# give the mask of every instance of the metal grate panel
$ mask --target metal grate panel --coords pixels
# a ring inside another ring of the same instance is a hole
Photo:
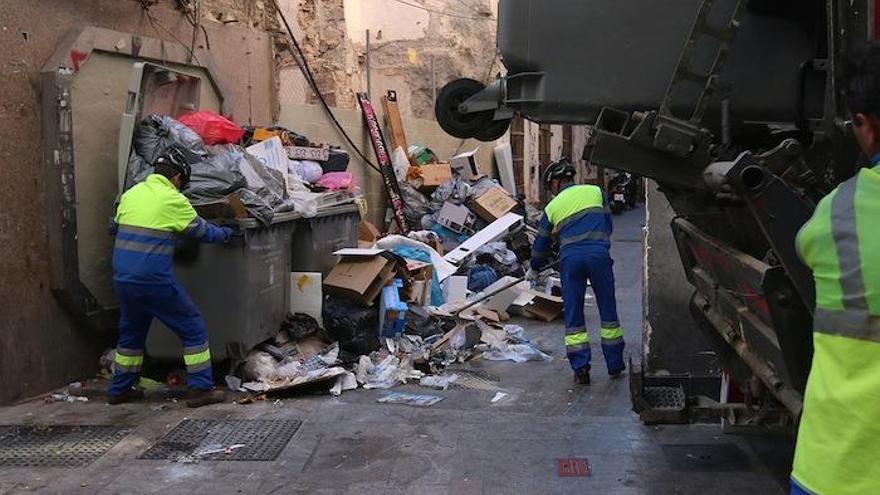
[[[73,425],[0,425],[0,467],[84,467],[98,459],[125,436],[130,430],[115,426]]]
[[[684,391],[681,387],[672,387],[656,386],[654,387],[645,387],[643,393],[643,397],[651,406],[655,410],[680,411],[684,410],[686,406],[686,399]]]
[[[458,379],[449,386],[449,390],[477,390],[492,391],[503,390],[499,385],[501,378],[484,371],[455,366],[451,366],[446,369],[447,373],[453,373],[458,374]]]
[[[196,460],[235,461],[273,461],[278,457],[301,425],[300,420],[243,420],[185,419],[142,455],[139,459],[154,460],[180,460],[187,457]]]

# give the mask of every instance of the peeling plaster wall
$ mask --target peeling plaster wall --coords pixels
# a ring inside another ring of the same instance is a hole
[[[183,40],[188,44],[192,38],[192,27],[170,0],[161,0],[151,8],[153,20],[146,16],[139,2],[132,0],[0,0],[0,85],[4,89],[0,102],[0,164],[0,196],[5,200],[0,215],[0,398],[0,405],[42,393],[50,388],[95,373],[101,351],[112,344],[113,336],[94,336],[78,326],[60,306],[50,290],[50,276],[40,111],[39,71],[71,30],[91,25],[168,41]],[[239,121],[272,122],[276,96],[270,37],[260,29],[274,25],[275,17],[253,0],[204,0],[204,23],[207,40],[202,32],[197,39],[197,47],[210,48],[218,69],[236,99],[235,116]]]
[[[302,45],[320,88],[330,104],[342,108],[356,108],[355,93],[367,89],[366,54],[366,30],[370,29],[370,75],[373,100],[390,89],[397,90],[402,115],[433,119],[433,94],[447,82],[462,76],[483,80],[498,71],[500,66],[495,59],[495,17],[497,8],[495,0],[462,0],[458,3],[435,0],[413,0],[431,9],[472,18],[466,19],[433,13],[391,0],[280,0],[281,8]],[[289,56],[280,56],[279,69],[280,89],[278,94],[282,104],[299,104],[316,102],[294,62]]]

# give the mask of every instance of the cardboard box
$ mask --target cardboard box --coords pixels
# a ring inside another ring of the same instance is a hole
[[[428,164],[418,167],[421,175],[422,183],[421,188],[425,190],[431,190],[452,179],[452,167],[448,164],[442,163],[440,164]]]
[[[341,257],[339,261],[324,281],[324,287],[330,292],[348,297],[367,305],[371,305],[384,287],[394,276],[396,262],[390,254],[380,249],[358,249],[352,248],[338,251],[333,253]]]
[[[488,190],[473,201],[472,210],[481,218],[486,221],[491,223],[509,213],[517,206],[517,202],[501,187],[495,187]]]
[[[469,208],[449,202],[445,202],[437,216],[437,223],[459,234],[473,234],[473,226],[476,218]]]
[[[475,149],[475,150],[457,155],[450,160],[452,169],[458,172],[461,176],[467,180],[475,180],[483,176],[482,170],[476,160],[476,154],[480,148]]]

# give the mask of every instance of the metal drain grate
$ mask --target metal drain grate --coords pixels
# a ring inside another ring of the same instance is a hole
[[[556,458],[557,468],[557,477],[590,477],[592,473],[591,466],[587,458]]]
[[[71,425],[0,425],[0,467],[84,467],[98,459],[125,436],[130,430],[115,426]]]
[[[154,460],[179,460],[185,457],[190,457],[202,460],[230,461],[273,461],[277,458],[301,425],[300,420],[225,420],[200,419],[185,419],[142,455],[139,459]]]
[[[447,373],[454,373],[458,375],[458,379],[449,386],[449,390],[479,390],[492,391],[501,390],[500,384],[501,378],[484,371],[460,367],[447,367]]]
[[[651,405],[652,409],[657,410],[681,411],[685,409],[686,405],[686,399],[684,391],[682,387],[671,387],[656,386],[652,387],[645,387],[643,393],[644,399]]]

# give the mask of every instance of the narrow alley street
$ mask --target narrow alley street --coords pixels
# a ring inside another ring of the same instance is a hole
[[[445,400],[426,408],[376,403],[386,391],[360,389],[335,398],[328,395],[296,396],[244,405],[233,404],[231,394],[225,403],[195,411],[162,398],[110,407],[97,398],[85,403],[43,403],[37,400],[0,409],[0,424],[65,425],[114,425],[124,428],[125,436],[98,460],[85,468],[0,468],[0,493],[176,493],[443,494],[595,493],[600,494],[784,494],[791,441],[769,436],[726,436],[717,423],[682,426],[644,426],[630,410],[627,379],[608,379],[597,343],[595,307],[588,298],[588,319],[594,350],[593,384],[589,387],[573,385],[562,344],[562,323],[539,324],[523,319],[527,334],[555,359],[551,362],[512,363],[474,360],[455,370],[462,378],[454,389],[439,392],[414,385],[399,386],[394,390],[443,396]],[[185,418],[256,420],[298,420],[302,423],[275,461],[220,461],[178,462],[139,459],[154,444]],[[638,360],[641,334],[642,236],[644,209],[638,209],[616,216],[613,250],[621,318],[626,334],[628,355]],[[586,458],[592,473],[582,477],[560,477],[557,472],[558,458]],[[499,391],[508,395],[492,403]]]

